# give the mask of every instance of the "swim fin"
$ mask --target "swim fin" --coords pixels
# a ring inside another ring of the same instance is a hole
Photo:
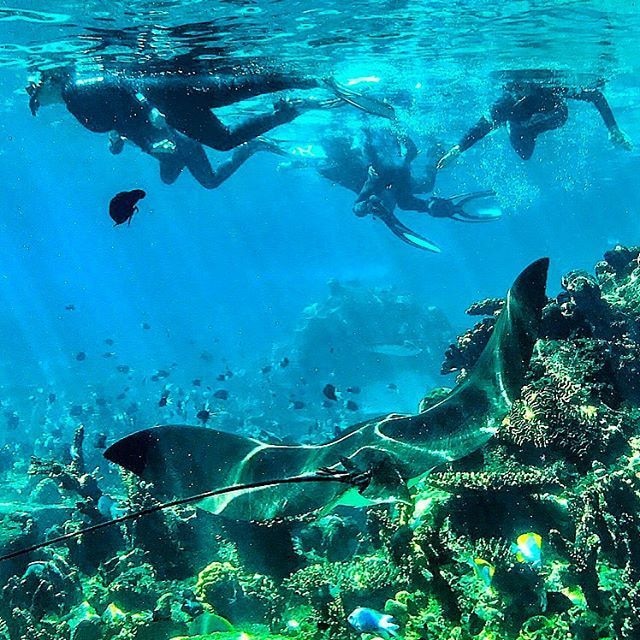
[[[383,207],[376,207],[373,213],[374,217],[380,219],[394,235],[409,245],[436,253],[440,253],[441,249],[436,244],[412,230],[402,223],[394,214]]]
[[[502,216],[502,210],[496,202],[494,205],[487,204],[487,198],[494,198],[497,194],[492,190],[486,190],[486,191],[470,192],[446,198],[455,205],[455,213],[452,218],[459,221],[468,222],[489,222],[499,220]]]
[[[327,88],[343,101],[367,113],[392,120],[395,119],[395,111],[392,105],[383,100],[380,100],[349,89],[338,83],[332,78],[329,78],[324,81]]]

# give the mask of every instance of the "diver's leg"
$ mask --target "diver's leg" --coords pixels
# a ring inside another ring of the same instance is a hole
[[[214,170],[211,165],[203,147],[196,143],[192,143],[192,148],[185,159],[187,168],[200,185],[208,189],[214,189],[218,187],[230,177],[253,155],[260,150],[261,146],[253,141],[241,145],[234,150],[230,158],[224,161]]]
[[[229,126],[223,124],[209,109],[185,105],[166,113],[167,122],[173,127],[195,141],[217,150],[225,151],[233,149],[243,143],[253,139],[278,126],[292,121],[305,110],[291,103],[287,103],[270,113],[245,118],[240,124]]]
[[[175,156],[167,155],[158,158],[160,166],[160,175],[162,182],[169,185],[174,183],[177,179],[185,166],[185,163],[179,158]]]

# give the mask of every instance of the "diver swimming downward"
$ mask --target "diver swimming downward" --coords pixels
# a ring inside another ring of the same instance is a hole
[[[0,561],[80,536],[86,533],[181,504],[197,501],[200,508],[232,520],[265,522],[297,517],[348,502],[353,490],[371,502],[409,501],[409,483],[440,465],[459,459],[480,448],[494,435],[513,402],[519,396],[538,335],[546,294],[548,258],[542,258],[529,265],[517,278],[509,291],[491,337],[469,377],[440,402],[416,415],[391,414],[355,425],[333,440],[319,445],[277,445],[204,427],[165,425],[139,431],[119,440],[105,451],[104,457],[152,483],[159,497],[172,497],[168,502],[5,555]]]

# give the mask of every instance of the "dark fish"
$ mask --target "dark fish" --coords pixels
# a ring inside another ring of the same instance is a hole
[[[83,412],[83,408],[82,405],[73,405],[69,410],[69,415],[72,417],[78,417],[82,416]]]
[[[105,449],[106,447],[107,436],[106,434],[101,432],[97,434],[95,438],[94,447],[98,449]]]
[[[75,359],[78,361],[84,361],[86,358],[86,353],[81,351],[76,354]]]
[[[352,411],[358,411],[359,407],[357,403],[352,400],[348,400],[346,404],[346,409]]]
[[[328,408],[332,408],[335,406],[333,402],[329,400],[324,400],[322,404],[323,407]]]
[[[131,369],[129,365],[118,365],[116,368],[118,372],[123,373],[129,373]]]
[[[201,380],[199,379],[195,379],[192,381],[192,385],[195,386],[200,387],[201,385]]]
[[[76,308],[74,304],[69,304],[65,306],[65,310],[70,311],[75,311]]]
[[[159,379],[157,375],[155,374],[150,377],[151,382],[152,381],[157,382]]]
[[[202,408],[196,415],[196,417],[202,424],[206,424],[210,418],[211,417],[211,413],[206,408]]]
[[[134,402],[132,402],[126,410],[127,415],[132,415],[136,413],[137,413],[139,408],[138,403]]]
[[[229,392],[227,390],[223,389],[218,389],[220,390],[215,391],[212,397],[223,400],[227,400],[229,396]]]
[[[51,404],[55,403],[57,398],[56,394],[52,392],[53,393],[49,393],[48,398],[48,403]]]
[[[323,395],[330,400],[337,401],[336,388],[333,384],[327,383],[323,389]]]
[[[226,377],[224,373],[220,373],[222,374],[217,375],[216,380],[219,381],[225,381],[226,379]]]
[[[151,325],[149,323],[145,322],[144,321],[141,325],[141,328],[144,330],[149,330],[151,329]]]
[[[388,389],[394,391],[398,389],[397,385],[394,383],[389,383],[387,386]]]
[[[261,368],[261,371],[263,374],[267,374],[271,372],[272,370],[272,366],[270,365],[266,365]]]
[[[286,368],[289,364],[290,362],[288,358],[286,357],[285,356],[279,364],[280,367],[282,368]]]
[[[213,361],[213,356],[210,352],[206,351],[202,351],[200,355],[200,359],[206,362],[210,362]]]
[[[109,204],[109,214],[111,218],[117,226],[126,222],[130,224],[132,216],[138,211],[137,202],[146,196],[146,192],[140,189],[136,189],[131,191],[120,192],[113,197]]]
[[[155,375],[158,379],[163,379],[169,377],[170,373],[169,371],[165,370],[158,370]]]
[[[358,394],[361,392],[361,388],[358,386],[352,386],[354,387],[349,387],[347,388],[347,392],[354,394]]]
[[[289,406],[295,410],[300,410],[304,408],[306,404],[302,401],[298,400],[292,400],[290,401],[291,405]]]
[[[114,344],[114,340],[110,338],[108,338],[104,340],[104,343],[109,346],[111,346]]]
[[[118,400],[123,400],[126,396],[128,389],[123,391],[115,397]]]
[[[14,411],[12,412],[5,412],[5,416],[7,419],[7,430],[13,430],[17,429],[19,425],[20,419],[17,413]]]
[[[100,398],[96,398],[95,402],[97,406],[103,407],[107,405],[107,402],[105,398],[99,397]]]
[[[113,357],[116,355],[115,352],[104,352],[102,355],[103,358],[108,359]]]

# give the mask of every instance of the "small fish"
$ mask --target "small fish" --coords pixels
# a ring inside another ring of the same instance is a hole
[[[388,389],[393,391],[397,391],[398,389],[398,388],[397,384],[393,383],[389,383],[387,386]]]
[[[361,392],[361,388],[358,386],[352,386],[354,387],[349,387],[345,390],[349,393],[355,394],[359,394]]]
[[[149,330],[151,329],[151,325],[149,323],[145,322],[144,321],[141,325],[141,328],[144,330]]]
[[[325,397],[331,400],[337,401],[338,399],[336,393],[336,387],[332,384],[329,383],[325,385],[323,389],[323,393]]]
[[[83,405],[74,405],[70,407],[69,411],[69,415],[72,417],[78,417],[82,416],[84,410],[82,406]]]
[[[197,378],[193,380],[192,381],[192,385],[195,386],[200,387],[201,385],[201,379]]]
[[[118,365],[116,368],[119,373],[121,373],[125,374],[129,373],[131,369],[129,365]]]
[[[358,607],[349,615],[347,619],[350,625],[359,633],[382,634],[389,636],[398,637],[397,633],[399,626],[393,621],[393,617],[388,614],[384,614],[372,609],[364,607]]]
[[[51,404],[55,403],[57,399],[57,398],[56,394],[52,392],[48,394],[48,403]]]
[[[346,404],[346,409],[350,411],[358,411],[359,409],[359,405],[355,402],[352,400],[348,400]]]
[[[218,389],[220,390],[216,390],[213,394],[213,397],[222,400],[227,400],[229,396],[229,392],[227,390],[223,389]]]
[[[95,399],[96,406],[98,406],[103,407],[107,405],[107,402],[105,398],[99,397]]]
[[[290,360],[286,357],[284,357],[279,364],[280,368],[285,368],[290,364]]]
[[[217,381],[225,381],[226,379],[226,377],[224,373],[220,373],[222,374],[218,374],[216,378]]]
[[[272,366],[270,365],[266,365],[261,368],[261,373],[263,374],[267,374],[271,372],[272,370]]]
[[[117,354],[114,352],[104,352],[102,355],[103,358],[108,359],[113,357]]]
[[[159,379],[164,379],[170,376],[170,372],[166,370],[161,369],[156,372],[155,376]]]
[[[512,551],[516,554],[516,559],[520,562],[529,564],[535,568],[541,566],[542,560],[542,537],[538,534],[534,532],[530,532],[519,535],[515,544],[512,544]]]
[[[206,351],[201,352],[200,356],[200,359],[206,362],[210,362],[213,361],[213,356],[210,352],[205,350]]]
[[[114,344],[114,340],[110,338],[108,338],[104,340],[104,343],[109,346],[111,346]]]
[[[127,388],[124,390],[116,396],[117,401],[118,400],[122,400],[125,398],[128,391],[128,388]]]
[[[115,195],[111,200],[109,204],[109,215],[114,222],[114,226],[120,225],[126,222],[130,225],[131,220],[134,214],[138,211],[137,202],[146,197],[146,191],[139,189],[121,192]]]
[[[69,304],[65,306],[65,310],[70,311],[75,311],[76,309],[75,305],[73,304]]]
[[[196,415],[196,417],[203,425],[207,423],[211,416],[211,415],[210,411],[205,408],[202,408]]]
[[[295,410],[300,410],[304,408],[306,404],[302,401],[298,400],[291,400],[290,403],[290,407]]]
[[[75,359],[78,361],[84,361],[86,358],[86,353],[81,351],[76,354]]]
[[[491,585],[493,577],[495,573],[495,567],[490,563],[482,558],[476,557],[473,561],[473,568],[476,575],[485,585],[487,588]]]

